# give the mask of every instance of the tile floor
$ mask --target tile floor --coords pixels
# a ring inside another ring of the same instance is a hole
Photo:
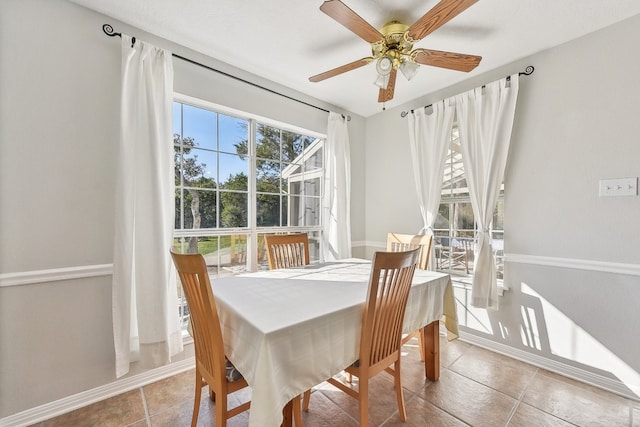
[[[617,426],[640,427],[640,402],[630,400],[460,341],[448,342],[441,336],[441,378],[437,383],[425,380],[424,369],[417,352],[417,340],[410,341],[405,347],[406,355],[403,361],[403,381],[408,418],[404,425],[399,419],[390,375],[382,374],[372,380],[369,417],[372,426],[528,426],[586,426],[609,427]],[[192,412],[193,392],[193,370],[140,388],[38,424],[39,427],[74,426],[144,427],[149,426],[189,426]],[[304,427],[331,426],[357,426],[358,408],[355,400],[324,382],[313,390],[309,412],[303,414]],[[207,397],[207,390],[203,390],[198,426],[214,426],[214,405]],[[247,426],[248,412],[229,420],[229,426]],[[240,392],[245,394],[230,399],[245,399],[250,397],[250,391]]]

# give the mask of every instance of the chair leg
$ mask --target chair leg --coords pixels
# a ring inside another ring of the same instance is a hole
[[[368,427],[368,383],[368,379],[360,378],[358,393],[359,401],[359,407],[360,427]]]
[[[310,400],[310,396],[311,390],[306,390],[303,395],[303,399],[302,408],[305,412],[308,412],[309,408]]]
[[[220,398],[216,400],[215,407],[215,416],[216,420],[215,427],[226,427],[227,423],[228,399],[226,393],[220,392]]]
[[[203,382],[199,372],[196,371],[195,382],[195,386],[194,405],[193,410],[191,427],[196,427],[198,418],[200,404],[202,391],[202,384]]]
[[[420,357],[421,361],[425,361],[425,352],[424,337],[424,333],[422,329],[421,328],[418,332],[419,349]]]
[[[294,423],[296,427],[303,427],[302,414],[301,404],[301,400],[300,396],[296,396],[293,400],[293,409],[292,407],[293,413]]]
[[[406,421],[406,411],[403,394],[403,390],[401,381],[400,358],[394,364],[394,383],[396,391],[397,403],[398,406],[400,419],[404,422]]]

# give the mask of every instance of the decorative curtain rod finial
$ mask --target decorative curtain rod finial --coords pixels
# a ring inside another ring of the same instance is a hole
[[[118,33],[114,31],[113,27],[109,24],[103,24],[102,28],[104,33],[109,36],[112,37],[118,36],[121,37],[121,33]]]
[[[534,71],[534,66],[529,65],[529,66],[526,67],[524,71],[519,73],[519,75],[531,75]]]
[[[116,37],[114,36],[122,37],[122,34],[114,31],[113,27],[109,24],[103,24],[102,29],[103,27],[103,32],[107,35],[111,37]],[[135,44],[137,38],[133,37],[132,38],[131,47],[133,48]]]

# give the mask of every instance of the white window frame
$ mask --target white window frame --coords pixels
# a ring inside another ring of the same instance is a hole
[[[308,226],[291,226],[257,227],[256,222],[256,200],[257,195],[256,182],[256,174],[257,160],[255,151],[256,145],[256,128],[258,123],[264,125],[271,126],[278,129],[316,138],[315,142],[311,144],[308,150],[314,152],[319,148],[323,148],[326,135],[257,115],[245,112],[179,93],[174,93],[174,101],[222,114],[248,120],[248,157],[249,161],[248,174],[248,226],[239,228],[196,229],[174,230],[174,238],[198,236],[208,236],[247,235],[247,271],[254,271],[258,270],[257,250],[252,250],[258,246],[258,235],[273,233],[300,232],[314,233],[321,237],[322,231],[322,209],[320,209],[320,216],[318,225]],[[324,164],[322,170],[312,171],[307,177],[318,178],[318,173],[323,174]],[[320,179],[321,186],[320,191],[320,202],[322,208],[322,199],[324,180]],[[312,152],[302,154],[302,161],[311,156]],[[321,246],[318,254],[323,254]],[[323,239],[319,238],[320,246]]]

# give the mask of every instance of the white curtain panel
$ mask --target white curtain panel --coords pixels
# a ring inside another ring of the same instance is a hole
[[[411,113],[408,118],[409,128],[410,144],[417,195],[423,222],[423,228],[420,232],[434,236],[433,228],[437,217],[441,198],[442,183],[445,164],[450,138],[455,107],[452,100],[448,99],[433,104],[430,109],[421,108]],[[433,249],[430,253],[429,270],[435,270],[435,252]]]
[[[139,360],[145,369],[170,363],[170,357],[182,351],[182,341],[178,315],[176,279],[169,253],[172,242],[174,222],[174,179],[172,129],[173,72],[171,53],[139,40],[133,46],[129,36],[122,35],[122,71],[121,126],[115,206],[115,224],[112,296],[114,342],[116,354],[116,376],[120,377],[128,372],[131,361]]]
[[[340,113],[329,112],[327,137],[324,149],[325,165],[323,212],[323,253],[325,261],[337,260],[351,257],[350,197],[351,186],[350,173],[350,150],[347,120]]]
[[[475,255],[471,305],[475,307],[498,309],[498,300],[495,261],[490,230],[490,226],[503,179],[511,136],[518,92],[518,74],[497,81],[456,96],[456,108],[463,162],[473,211],[477,226],[477,241],[474,251]]]

